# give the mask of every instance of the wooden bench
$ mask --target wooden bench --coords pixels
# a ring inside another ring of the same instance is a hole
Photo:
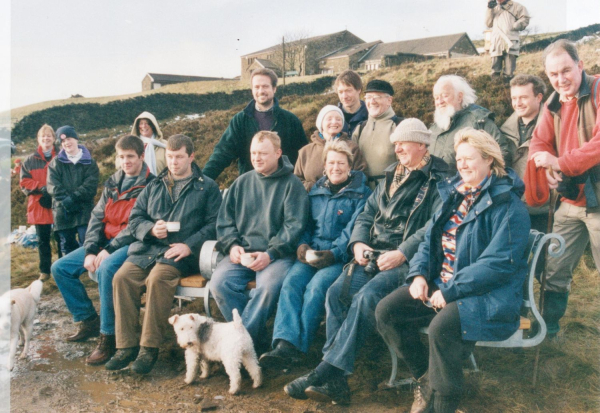
[[[178,301],[178,305],[181,310],[183,300],[191,301],[197,298],[204,298],[204,303],[205,312],[208,317],[211,317],[210,308],[210,300],[211,296],[209,287],[210,283],[210,279],[219,262],[223,259],[223,254],[217,249],[217,241],[211,240],[204,243],[201,250],[199,260],[200,274],[191,275],[187,277],[181,278],[176,290],[175,297]],[[251,294],[251,291],[256,288],[256,281],[253,280],[248,283],[246,287],[247,294]]]
[[[508,339],[501,341],[478,341],[475,346],[486,347],[520,348],[537,346],[544,340],[547,330],[546,325],[536,305],[534,291],[534,281],[538,262],[545,245],[550,241],[555,241],[548,246],[548,256],[557,257],[565,252],[565,241],[560,235],[552,233],[546,235],[535,230],[530,230],[527,251],[529,251],[528,260],[528,270],[524,285],[522,309],[536,321],[539,327],[534,335],[530,337],[525,337],[524,332],[530,330],[532,325],[530,318],[521,316],[519,329]],[[388,381],[380,385],[380,387],[391,388],[410,385],[414,382],[413,378],[397,380],[398,358],[393,348],[388,345],[392,360],[392,371]],[[473,353],[469,358],[475,372],[479,371]],[[534,369],[534,382],[537,375],[537,364]],[[423,328],[421,332],[427,335],[427,328]]]

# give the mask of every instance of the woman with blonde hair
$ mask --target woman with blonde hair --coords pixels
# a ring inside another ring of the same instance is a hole
[[[456,134],[454,141],[458,173],[454,178],[441,182],[438,186],[443,203],[429,225],[424,240],[410,263],[407,285],[398,289],[379,302],[376,311],[377,327],[384,339],[405,361],[412,375],[418,382],[411,412],[455,412],[460,401],[463,379],[462,366],[463,358],[469,355],[477,341],[501,341],[511,336],[519,327],[523,285],[527,266],[526,248],[530,226],[530,222],[526,207],[521,200],[524,190],[524,183],[512,169],[506,169],[498,143],[485,131],[466,128]],[[419,328],[429,325],[429,349],[421,343]]]

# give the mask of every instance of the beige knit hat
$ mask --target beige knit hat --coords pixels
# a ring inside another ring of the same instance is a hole
[[[400,123],[392,133],[390,136],[390,142],[393,144],[397,142],[409,142],[422,143],[426,145],[430,145],[431,139],[431,131],[429,131],[423,122],[416,118],[407,118]]]

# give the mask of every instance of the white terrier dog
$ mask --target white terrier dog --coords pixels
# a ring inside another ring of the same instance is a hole
[[[7,332],[10,328],[10,351],[8,361],[8,369],[12,371],[16,354],[18,344],[25,344],[19,359],[25,359],[29,350],[29,345],[33,329],[33,323],[37,310],[37,305],[39,301],[43,285],[42,281],[36,279],[28,288],[14,289],[3,294],[0,298],[0,326],[3,332]]]
[[[213,319],[196,314],[175,315],[169,318],[169,323],[174,326],[178,344],[185,349],[186,369],[185,383],[191,384],[198,373],[198,361],[201,360],[201,379],[208,378],[210,370],[209,361],[221,361],[230,380],[229,393],[236,394],[240,388],[241,382],[240,368],[242,363],[253,380],[253,388],[259,387],[262,382],[261,371],[254,348],[252,339],[243,324],[238,312],[233,309],[233,322],[223,323],[216,323]]]

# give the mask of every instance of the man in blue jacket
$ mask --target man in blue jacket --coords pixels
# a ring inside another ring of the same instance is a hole
[[[244,110],[235,115],[214,149],[203,170],[204,174],[215,180],[231,162],[238,159],[239,176],[253,169],[252,163],[250,159],[250,147],[252,139],[258,131],[272,131],[278,133],[281,143],[282,154],[287,156],[292,166],[296,163],[299,149],[308,143],[302,124],[294,114],[281,108],[275,96],[277,84],[277,76],[272,70],[264,68],[253,70],[251,77],[251,82],[253,98]]]
[[[334,86],[340,101],[338,106],[343,112],[345,122],[343,131],[352,136],[354,130],[361,122],[366,121],[368,117],[368,113],[366,105],[360,98],[363,87],[362,81],[359,75],[355,72],[351,70],[347,70],[340,73],[336,79]]]

